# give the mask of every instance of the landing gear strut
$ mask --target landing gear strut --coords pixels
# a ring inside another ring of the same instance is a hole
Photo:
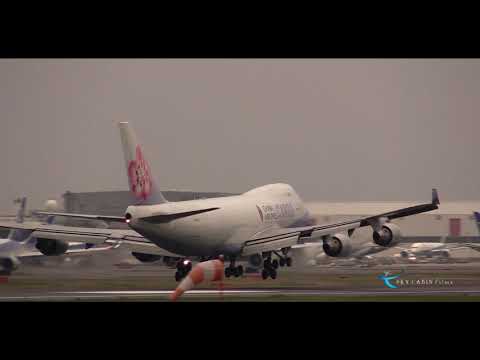
[[[233,276],[238,277],[243,275],[243,266],[239,265],[240,266],[235,266],[235,258],[231,258],[230,264],[229,266],[225,268],[225,277],[228,278],[231,276]]]
[[[264,267],[262,271],[262,277],[264,280],[271,276],[272,279],[276,279],[277,275],[278,262],[276,259],[272,261],[271,259],[271,255],[270,253],[264,261]]]
[[[175,279],[177,282],[180,281],[191,271],[192,267],[192,263],[188,260],[183,259],[185,260],[182,260],[178,261],[176,266],[177,270],[175,273]]]
[[[271,260],[272,253],[270,252],[263,254],[265,259],[263,264],[262,277],[264,280],[270,277],[275,280],[277,276],[277,270],[279,266],[282,267],[286,266],[290,267],[292,264],[292,259],[287,256],[289,248],[285,248],[281,250],[283,255],[282,255],[275,251],[273,252],[279,259]]]
[[[279,257],[279,263],[280,267],[285,267],[283,266],[291,267],[292,263],[292,258],[287,256],[288,254],[288,249],[282,249],[282,255],[275,251],[274,253]],[[276,261],[275,259],[274,262]]]

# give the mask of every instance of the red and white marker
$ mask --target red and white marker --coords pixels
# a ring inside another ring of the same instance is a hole
[[[199,263],[193,267],[193,268],[185,278],[181,282],[174,292],[172,294],[170,298],[173,301],[177,300],[184,292],[190,290],[195,286],[205,281],[222,281],[224,277],[224,265],[223,260],[211,260]]]

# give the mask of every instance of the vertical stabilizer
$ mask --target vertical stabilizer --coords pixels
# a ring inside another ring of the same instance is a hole
[[[138,143],[134,132],[128,122],[121,122],[119,125],[121,138],[125,161],[126,168],[129,184],[129,188],[136,200],[136,205],[153,205],[167,202],[160,191],[154,178],[151,173],[151,169],[144,155],[143,150],[139,143]]]
[[[480,233],[480,213],[475,211],[474,214],[475,219],[478,231],[479,231],[479,235]]]
[[[14,201],[15,204],[19,204],[19,207],[17,211],[16,218],[16,222],[19,223],[24,223],[26,204],[27,199],[26,197],[22,197],[15,200]]]
[[[20,242],[25,240],[29,237],[33,230],[19,229],[11,229],[9,233],[7,238],[11,240]],[[19,207],[17,211],[16,218],[16,223],[23,223],[25,218],[26,205],[27,199],[26,197],[22,197],[15,200],[14,201],[15,204],[19,204]]]

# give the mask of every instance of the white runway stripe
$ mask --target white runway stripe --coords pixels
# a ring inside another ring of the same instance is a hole
[[[454,289],[437,290],[421,289],[409,291],[383,290],[379,291],[375,290],[369,291],[337,291],[323,290],[279,289],[267,289],[263,290],[249,289],[239,289],[235,290],[192,290],[185,294],[187,296],[197,295],[214,296],[211,300],[217,300],[217,296],[221,294],[225,296],[232,295],[281,295],[332,296],[340,295],[351,296],[363,296],[386,295],[385,298],[397,295],[413,295],[464,294],[480,294],[480,290]],[[55,292],[44,294],[17,296],[0,296],[0,301],[15,300],[19,301],[38,300],[57,300],[88,299],[110,299],[114,300],[123,297],[127,298],[132,297],[158,296],[162,299],[173,292],[169,290],[158,290],[156,291],[101,291]]]

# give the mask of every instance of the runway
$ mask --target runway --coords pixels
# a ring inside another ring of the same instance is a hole
[[[206,283],[183,294],[178,301],[227,301],[263,302],[268,301],[448,301],[454,300],[469,301],[480,301],[480,262],[464,264],[401,264],[363,268],[356,266],[329,266],[295,267],[291,269],[283,269],[276,280],[263,280],[257,273],[246,274],[242,277],[225,279],[220,289],[219,283]],[[179,285],[173,278],[173,270],[157,264],[131,264],[127,267],[118,265],[118,259],[107,261],[101,256],[97,254],[86,263],[66,262],[58,264],[54,262],[41,265],[24,263],[11,277],[0,277],[0,302],[17,301],[26,302],[59,301],[148,301],[169,302],[171,292]],[[379,277],[387,271],[399,276],[398,289],[389,289]]]
[[[305,297],[312,297],[312,299],[321,301],[323,297],[338,297],[338,301],[347,300],[352,297],[365,297],[365,300],[374,300],[378,301],[378,298],[370,298],[377,296],[387,297],[410,296],[414,297],[419,295],[426,296],[451,295],[473,295],[480,296],[480,290],[464,289],[441,289],[389,290],[369,290],[357,291],[353,290],[337,291],[310,289],[237,289],[235,290],[192,290],[184,294],[182,298],[186,299],[191,298],[197,299],[200,297],[213,301],[219,301],[231,298],[241,300],[242,297],[257,297],[261,301],[263,296],[268,299],[273,296],[281,296],[283,301],[296,300],[298,296]],[[0,301],[77,301],[100,300],[108,301],[125,300],[143,300],[147,299],[155,301],[168,301],[172,291],[167,290],[149,291],[143,291],[88,291],[56,292],[18,296],[0,296]]]

